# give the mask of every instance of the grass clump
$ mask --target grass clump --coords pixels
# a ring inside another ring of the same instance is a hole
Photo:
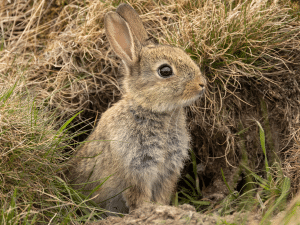
[[[0,74],[1,79],[0,102],[0,206],[0,224],[31,224],[40,223],[69,224],[71,220],[84,221],[94,218],[100,219],[103,211],[89,203],[89,199],[87,199],[68,186],[59,174],[66,164],[65,162],[69,155],[65,150],[73,151],[74,137],[78,132],[71,135],[68,129],[70,123],[76,115],[64,123],[58,123],[56,119],[55,112],[50,110],[42,105],[37,104],[34,98],[30,97],[25,87],[23,78],[21,75],[9,82],[8,80],[14,76],[8,73],[6,74]],[[79,217],[78,212],[83,212]]]
[[[226,222],[226,215],[234,214],[236,219],[243,220],[242,224],[246,224],[249,222],[263,224],[269,224],[272,220],[274,223],[274,215],[278,214],[281,211],[286,211],[276,221],[289,221],[297,218],[295,212],[299,210],[299,206],[297,202],[291,203],[288,210],[286,210],[288,197],[291,192],[291,179],[284,175],[281,163],[277,161],[270,161],[268,158],[266,143],[266,134],[261,124],[256,120],[259,130],[259,134],[260,146],[264,156],[264,167],[263,171],[257,172],[251,168],[249,162],[245,159],[240,165],[240,171],[246,175],[245,182],[240,191],[233,190],[226,180],[222,167],[221,171],[224,182],[229,191],[229,193],[224,200],[216,203],[201,200],[202,196],[201,189],[200,191],[199,177],[197,173],[195,154],[192,152],[191,162],[192,161],[194,177],[193,177],[188,174],[185,179],[183,179],[189,188],[184,187],[180,187],[180,192],[176,193],[173,203],[175,205],[187,203],[195,206],[196,209],[205,212],[219,211],[220,215],[225,216],[221,221]],[[258,223],[257,218],[252,221],[253,217],[250,211],[255,212],[259,211],[261,218]]]
[[[197,165],[196,156],[194,152],[190,151],[191,156],[191,160],[193,171],[193,176],[189,175],[191,174],[186,174],[184,178],[183,179],[184,185],[180,186],[180,191],[176,192],[174,197],[172,203],[176,206],[184,204],[189,204],[194,206],[197,211],[199,211],[205,207],[206,209],[210,204],[210,202],[201,200],[202,196],[202,192],[200,188],[200,181],[199,177],[197,173]]]
[[[246,160],[241,165],[242,170],[244,170],[247,177],[245,185],[241,189],[240,193],[234,192],[230,190],[230,194],[221,204],[222,207],[220,209],[223,215],[237,210],[232,208],[238,208],[238,211],[256,211],[258,210],[262,212],[262,218],[259,224],[264,224],[268,223],[274,214],[284,210],[287,205],[287,197],[289,196],[291,189],[291,179],[285,176],[282,169],[282,165],[276,161],[269,165],[269,161],[267,156],[266,143],[266,137],[265,132],[261,124],[257,121],[256,121],[259,128],[259,136],[261,148],[264,155],[264,166],[263,174],[255,172],[250,167]],[[252,188],[248,188],[250,184]],[[225,177],[223,182],[226,182]]]

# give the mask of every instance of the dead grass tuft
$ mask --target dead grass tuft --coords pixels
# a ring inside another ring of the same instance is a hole
[[[74,149],[74,138],[80,131],[70,134],[68,125],[72,118],[63,124],[57,123],[57,113],[48,107],[44,107],[28,94],[26,85],[26,81],[22,75],[22,70],[17,69],[18,73],[13,72],[4,74],[0,73],[0,162],[0,224],[33,224],[37,223],[42,224],[47,224],[53,222],[54,224],[67,223],[72,219],[81,219],[77,213],[81,214],[89,212],[89,219],[101,219],[102,210],[96,206],[91,201],[75,191],[65,183],[62,177],[61,171],[65,168],[67,160]]]

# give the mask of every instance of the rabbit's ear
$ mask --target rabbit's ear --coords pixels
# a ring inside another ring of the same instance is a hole
[[[104,22],[106,33],[107,36],[111,46],[116,54],[127,63],[132,64],[136,61],[136,59],[133,35],[128,25],[122,17],[117,13],[113,12],[108,12],[105,17]]]
[[[142,44],[148,39],[148,35],[138,14],[130,5],[124,3],[120,5],[119,5],[117,9],[116,10],[117,13],[122,16],[122,17],[128,24],[129,25],[132,32],[137,40]]]

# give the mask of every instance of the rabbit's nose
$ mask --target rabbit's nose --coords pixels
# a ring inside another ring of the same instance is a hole
[[[201,88],[205,89],[205,84],[203,83],[199,83],[199,85]]]

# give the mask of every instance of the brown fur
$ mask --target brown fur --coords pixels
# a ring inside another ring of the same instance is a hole
[[[78,152],[72,161],[72,165],[69,169],[68,175],[75,187],[81,189],[87,195],[108,177],[109,177],[97,191],[92,194],[95,201],[108,210],[126,213],[128,209],[133,210],[147,202],[153,201],[162,204],[169,204],[172,193],[174,189],[184,162],[187,158],[190,138],[186,127],[185,116],[183,107],[190,104],[203,94],[206,82],[198,67],[182,49],[163,45],[154,45],[149,43],[146,32],[136,12],[129,6],[121,3],[116,12],[109,12],[105,18],[105,26],[108,39],[114,51],[124,61],[124,85],[125,93],[122,99],[103,114],[97,126],[84,145]],[[172,67],[173,75],[166,78],[158,76],[158,67],[163,64],[167,64]],[[123,191],[122,195],[114,196]]]

